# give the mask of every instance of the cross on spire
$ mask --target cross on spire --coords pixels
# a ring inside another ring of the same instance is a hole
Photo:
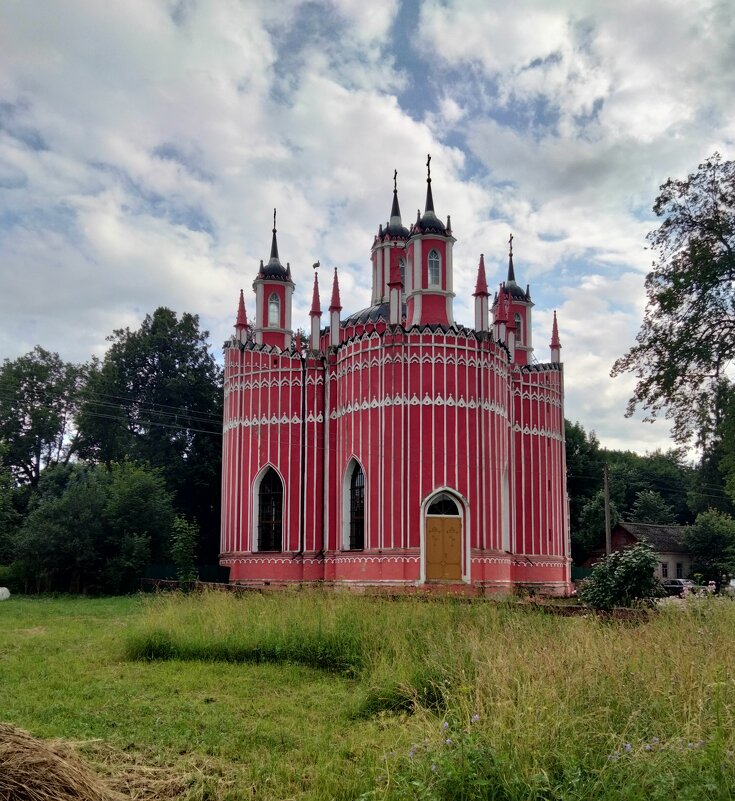
[[[512,258],[513,252],[513,238],[514,238],[512,233],[511,231],[509,238],[509,256],[511,256]]]
[[[431,158],[430,154],[427,154],[427,160],[426,164],[427,168],[427,182],[431,182],[430,166]]]
[[[394,169],[394,193],[398,192],[397,191],[397,169]]]

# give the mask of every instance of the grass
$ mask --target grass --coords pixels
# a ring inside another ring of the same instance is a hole
[[[214,799],[339,798],[414,799],[626,799],[729,799],[735,795],[735,602],[703,598],[683,606],[669,605],[638,626],[600,620],[595,617],[557,617],[503,602],[459,603],[450,599],[393,600],[306,591],[265,595],[214,594],[104,600],[12,600],[0,605],[0,717],[38,735],[86,742],[85,752],[113,775],[130,764],[159,766],[178,779],[181,797]]]

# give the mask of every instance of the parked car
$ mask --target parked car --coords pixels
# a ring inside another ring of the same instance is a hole
[[[690,591],[696,588],[695,582],[690,579],[677,578],[661,579],[661,584],[668,596],[679,596],[683,594],[686,588]]]

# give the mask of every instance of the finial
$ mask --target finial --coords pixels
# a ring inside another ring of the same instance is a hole
[[[394,193],[397,193],[397,169],[394,169]]]
[[[427,154],[427,160],[426,164],[427,168],[427,182],[430,183],[431,181],[430,166],[431,158],[430,154]]]
[[[276,208],[274,208],[273,213],[273,233],[276,233]]]
[[[512,233],[511,231],[509,238],[509,256],[512,257],[513,253],[513,238],[514,238]]]
[[[317,271],[320,266],[320,261],[318,260],[312,265],[314,270]]]

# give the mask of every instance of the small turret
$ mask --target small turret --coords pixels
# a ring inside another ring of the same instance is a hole
[[[309,313],[311,320],[311,331],[310,348],[314,351],[318,351],[320,346],[320,324],[321,312],[319,291],[318,282],[318,276],[315,271],[314,278],[314,282],[312,300],[312,305]]]
[[[331,300],[329,309],[330,315],[330,345],[334,347],[338,346],[340,342],[340,313],[342,309],[340,295],[337,269],[335,266]]]
[[[234,325],[236,333],[235,338],[242,342],[246,342],[248,324],[244,301],[244,294],[242,288],[240,291],[237,315],[235,325]]]
[[[489,327],[488,292],[484,259],[484,254],[480,254],[475,291],[473,295],[475,299],[475,329],[479,332],[487,332]]]
[[[552,333],[550,345],[551,357],[551,363],[558,364],[560,363],[560,356],[561,344],[559,339],[556,310],[554,310],[553,317]]]
[[[256,310],[253,334],[256,343],[275,346],[283,350],[291,345],[292,340],[291,319],[292,298],[294,287],[289,264],[285,267],[281,264],[278,251],[276,220],[276,209],[274,209],[273,218],[272,240],[270,258],[266,266],[261,259],[259,270],[253,285],[256,295]]]

